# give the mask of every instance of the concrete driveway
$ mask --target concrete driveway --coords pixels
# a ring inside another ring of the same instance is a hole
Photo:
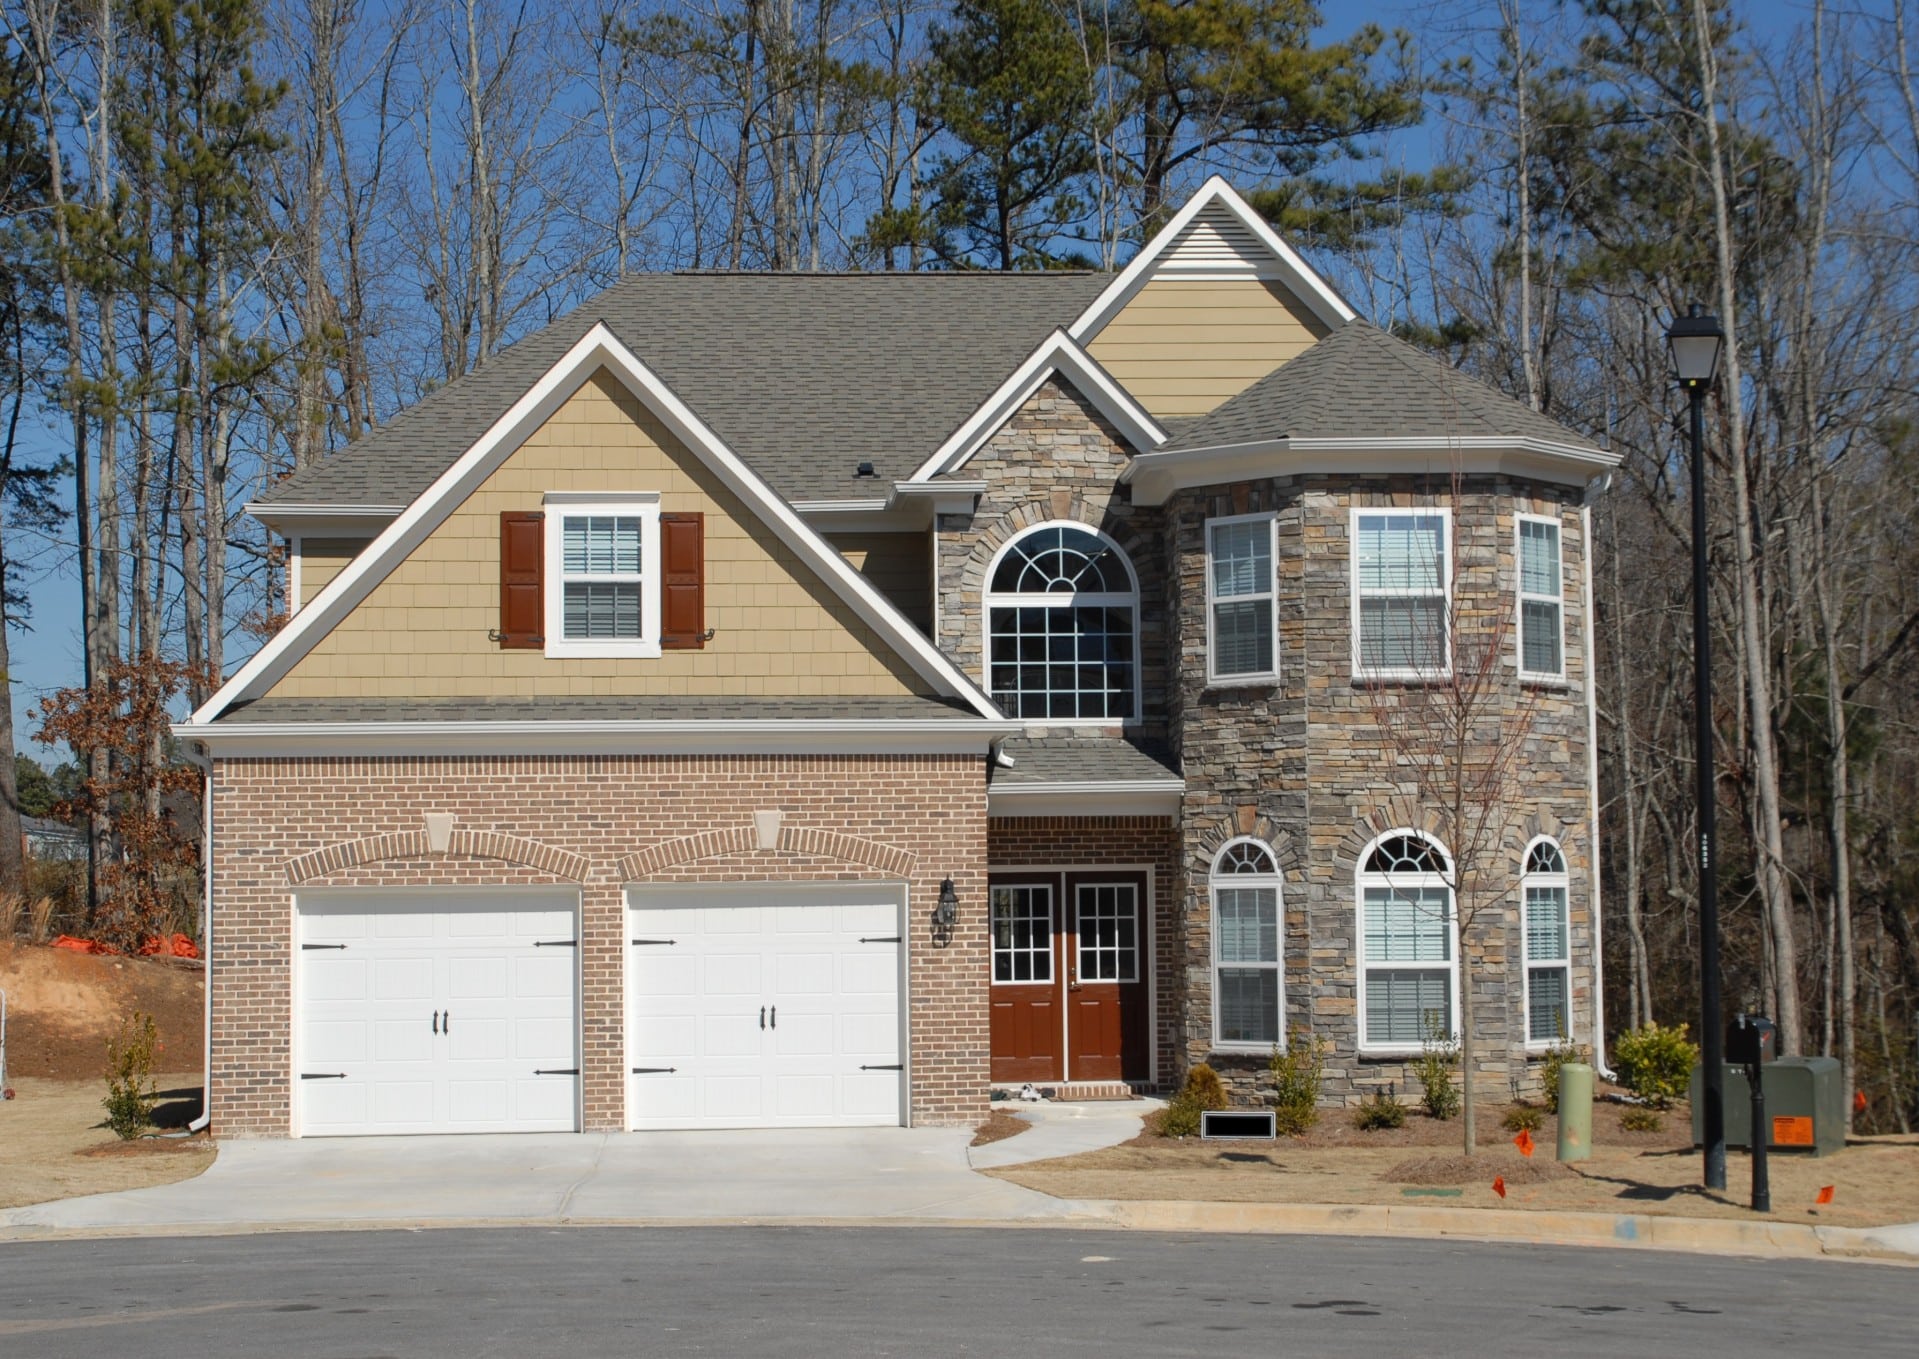
[[[0,1212],[0,1237],[23,1237],[63,1231],[131,1231],[514,1222],[874,1221],[1014,1222],[1104,1219],[1099,1208],[1054,1198],[975,1173],[969,1160],[968,1129],[876,1128],[727,1132],[444,1136],[227,1142],[212,1167],[199,1178],[149,1189],[77,1198]],[[1051,1106],[1033,1111],[1035,1130],[980,1150],[983,1163],[1010,1164],[1118,1142],[1136,1133],[1144,1102],[1101,1106]]]

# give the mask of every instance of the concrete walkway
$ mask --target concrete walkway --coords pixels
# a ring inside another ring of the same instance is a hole
[[[1142,1099],[1077,1103],[1044,1102],[1002,1104],[995,1106],[1034,1124],[1033,1130],[1004,1140],[967,1150],[970,1163],[975,1170],[994,1168],[1056,1158],[1117,1145],[1139,1134],[1144,1113],[1163,1106],[1163,1100]]]
[[[275,1228],[294,1226],[439,1225],[480,1222],[929,1220],[1007,1223],[1105,1218],[1103,1212],[972,1172],[967,1129],[870,1129],[324,1139],[224,1142],[212,1167],[195,1179],[147,1189],[83,1197],[0,1212],[0,1237],[60,1232]],[[1008,1148],[984,1165],[1039,1159],[1124,1140],[1137,1132],[1142,1101],[1110,1106],[1048,1106],[1034,1130],[979,1152]]]

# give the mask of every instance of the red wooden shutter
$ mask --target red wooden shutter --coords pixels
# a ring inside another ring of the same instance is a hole
[[[505,511],[501,512],[501,596],[498,641],[501,648],[538,649],[544,646],[544,593],[543,572],[545,551],[543,513]]]
[[[705,637],[704,592],[703,513],[664,514],[660,518],[662,541],[662,649],[703,649]]]

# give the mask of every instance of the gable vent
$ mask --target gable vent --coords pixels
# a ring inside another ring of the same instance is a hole
[[[1277,261],[1250,227],[1224,207],[1212,206],[1201,212],[1181,233],[1153,272],[1160,277],[1235,279],[1273,277],[1277,272]]]

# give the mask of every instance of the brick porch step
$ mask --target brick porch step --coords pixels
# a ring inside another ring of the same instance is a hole
[[[1053,1099],[1066,1102],[1086,1102],[1131,1100],[1139,1097],[1133,1087],[1124,1081],[1107,1081],[1103,1082],[1078,1082],[1056,1083],[1033,1082],[1034,1087],[1044,1093],[1049,1093]],[[1016,1095],[1023,1087],[1024,1083],[1002,1083],[993,1087]]]

